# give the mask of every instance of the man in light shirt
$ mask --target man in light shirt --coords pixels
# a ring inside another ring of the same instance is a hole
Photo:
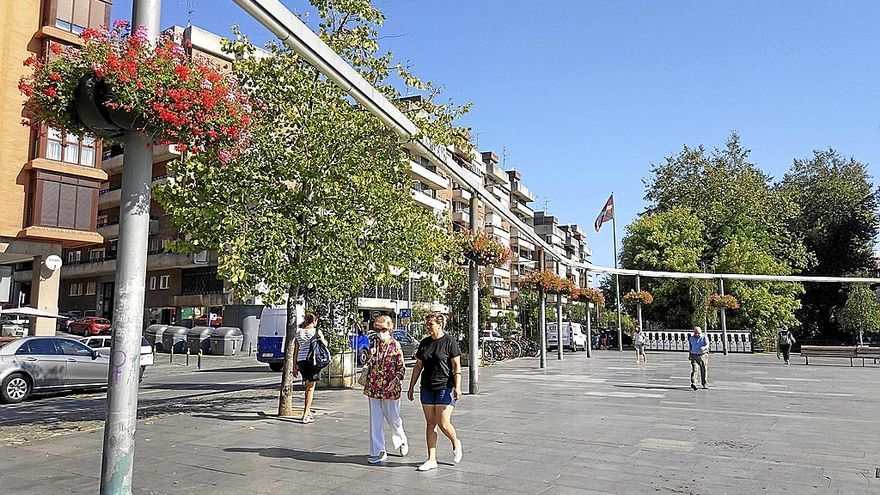
[[[703,334],[702,330],[699,326],[695,326],[693,330],[693,335],[689,336],[689,358],[692,367],[691,380],[691,388],[697,391],[697,384],[696,384],[698,369],[703,389],[707,389],[707,374],[709,343],[707,337]]]

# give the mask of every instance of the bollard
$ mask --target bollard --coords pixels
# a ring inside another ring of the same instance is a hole
[[[249,351],[248,356],[251,357],[253,349],[253,343],[249,343]]]
[[[190,351],[188,347],[186,350],[186,357],[185,364],[188,368],[189,364]]]
[[[199,350],[197,358],[197,368],[200,369],[201,369],[201,361],[203,353],[202,350]]]
[[[174,348],[173,343],[172,341],[172,345],[170,349],[170,357],[169,362],[172,363],[173,363],[174,352]]]

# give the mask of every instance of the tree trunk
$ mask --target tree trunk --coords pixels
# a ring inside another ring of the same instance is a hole
[[[294,353],[296,331],[298,326],[296,307],[299,296],[299,291],[298,287],[290,287],[288,291],[287,310],[287,318],[285,344],[285,356],[282,374],[282,378],[279,402],[278,417],[293,416],[293,385],[294,379],[293,368],[296,363],[296,357]]]

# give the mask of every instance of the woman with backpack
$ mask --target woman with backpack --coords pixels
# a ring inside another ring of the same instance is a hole
[[[376,464],[387,460],[384,425],[387,422],[391,430],[394,447],[402,456],[406,456],[409,450],[407,439],[400,416],[400,398],[402,387],[401,383],[406,371],[403,353],[399,343],[391,336],[392,322],[391,317],[383,315],[376,318],[372,327],[377,336],[367,366],[367,378],[364,388],[364,394],[369,398],[370,414],[370,456],[367,461],[371,464]]]
[[[308,358],[312,340],[318,338],[326,347],[327,343],[321,332],[316,330],[317,316],[311,312],[307,312],[301,325],[295,335],[294,353],[296,357],[296,363],[293,369],[294,376],[301,374],[305,392],[302,423],[314,423],[314,417],[311,412],[311,407],[313,400],[315,387],[320,375],[321,368],[314,367]]]
[[[425,326],[429,336],[421,341],[418,348],[408,392],[408,400],[414,400],[414,387],[420,376],[420,400],[426,420],[426,439],[428,454],[428,460],[418,467],[418,471],[428,471],[437,468],[436,451],[438,437],[437,428],[451,441],[453,453],[453,461],[456,465],[462,460],[463,450],[455,429],[450,420],[456,401],[461,397],[461,365],[460,360],[461,352],[457,341],[443,331],[441,314],[433,313],[426,317]]]
[[[790,353],[792,346],[795,342],[795,339],[787,327],[780,327],[777,333],[777,345],[783,356],[785,365],[789,365]]]

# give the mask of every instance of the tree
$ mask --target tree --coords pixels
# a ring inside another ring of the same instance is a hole
[[[846,304],[835,312],[841,329],[858,339],[865,332],[875,332],[880,331],[880,304],[875,293],[867,285],[853,285],[846,295]]]
[[[226,47],[235,57],[232,72],[262,107],[254,113],[254,129],[248,151],[221,167],[196,155],[170,166],[173,176],[158,194],[179,230],[188,234],[174,245],[179,249],[198,250],[211,249],[220,252],[218,273],[238,295],[260,293],[271,302],[286,301],[288,309],[287,335],[292,337],[296,329],[295,306],[302,301],[308,306],[352,299],[368,284],[392,282],[407,271],[393,267],[410,267],[415,271],[444,275],[455,260],[454,245],[443,221],[414,204],[410,194],[408,158],[396,135],[388,131],[376,117],[356,105],[344,92],[287,47],[268,44],[269,57],[254,56],[256,48],[239,33]],[[400,96],[391,81],[391,53],[378,53],[378,29],[385,17],[366,0],[314,0],[321,38],[391,100]],[[457,136],[451,122],[461,109],[432,103],[433,88],[400,69],[396,73],[409,85],[428,94],[414,105],[410,99],[399,104],[437,144],[448,144]],[[279,416],[292,415],[293,339],[288,338],[279,404]]]
[[[642,270],[700,272],[701,260],[708,245],[704,238],[704,223],[688,207],[674,206],[668,210],[645,214],[627,226],[621,256],[623,268]],[[654,304],[643,307],[643,318],[662,324],[667,328],[687,328],[696,319],[702,324],[704,317],[700,311],[704,305],[695,304],[692,295],[694,287],[702,287],[701,281],[692,280],[659,279],[646,279],[641,282],[642,287],[655,295]],[[628,278],[621,283],[623,292],[634,288],[634,282]]]
[[[814,255],[814,262],[803,271],[809,275],[840,276],[873,269],[873,247],[880,223],[878,215],[878,192],[874,187],[866,166],[851,157],[845,157],[833,149],[813,151],[813,157],[796,160],[779,185],[780,193],[787,196],[797,207],[796,214],[789,221],[789,230],[802,234],[806,248]],[[838,284],[808,284],[803,298],[804,308],[798,313],[810,335],[823,334],[827,339],[839,335],[838,321],[833,318],[834,309],[844,306],[847,295]]]
[[[801,306],[798,298],[803,292],[803,286],[797,283],[729,280],[725,285],[728,293],[735,294],[741,305],[740,309],[732,314],[728,321],[728,327],[752,330],[754,339],[765,345],[771,343],[779,326],[800,326],[794,312]],[[714,266],[715,270],[720,273],[732,273],[786,275],[790,274],[788,267],[782,262],[777,260],[754,241],[735,239],[722,249]]]

